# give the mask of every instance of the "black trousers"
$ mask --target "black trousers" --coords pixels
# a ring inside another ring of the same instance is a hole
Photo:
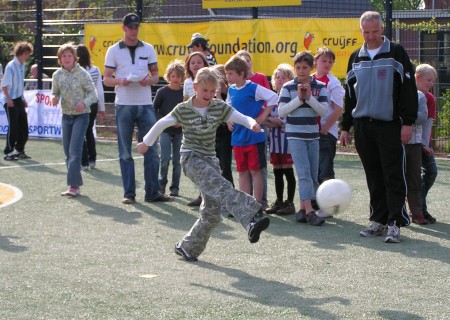
[[[231,182],[234,188],[234,183],[233,179],[231,165],[232,167],[232,154],[231,137],[231,133],[228,129],[226,124],[222,123],[218,128],[216,132],[216,155],[219,160],[222,172],[222,176],[226,179]]]
[[[384,121],[374,120],[369,118],[354,119],[354,126],[355,146],[359,155],[365,171],[367,184],[370,195],[370,221],[377,222],[383,224],[389,224],[395,222],[397,226],[405,225],[409,225],[409,219],[405,205],[405,199],[407,191],[405,173],[405,154],[404,147],[401,142],[401,125],[400,121]]]
[[[13,99],[14,107],[8,107],[7,104],[4,104],[4,108],[6,112],[7,120],[8,118],[9,127],[6,139],[6,146],[3,153],[7,154],[11,152],[15,149],[19,152],[24,152],[25,145],[28,140],[28,125],[27,114],[22,98]]]
[[[93,103],[90,107],[91,112],[90,112],[88,128],[87,129],[84,144],[83,142],[82,159],[82,166],[87,166],[91,162],[95,162],[97,154],[96,151],[96,143],[94,135],[93,130],[94,123],[98,112],[98,103]]]

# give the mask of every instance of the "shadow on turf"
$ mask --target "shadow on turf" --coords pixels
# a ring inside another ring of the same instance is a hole
[[[195,265],[202,268],[225,274],[231,278],[237,279],[231,286],[240,292],[230,291],[211,286],[208,286],[197,283],[191,285],[237,298],[251,301],[272,307],[289,308],[293,308],[297,309],[299,314],[301,315],[319,319],[341,319],[340,315],[335,315],[322,309],[321,305],[332,303],[338,303],[345,306],[349,306],[351,302],[347,299],[335,296],[326,298],[308,297],[301,295],[304,289],[287,284],[278,281],[257,277],[241,270],[217,265],[199,260]]]
[[[130,212],[125,210],[118,206],[110,205],[94,201],[88,196],[83,195],[76,198],[81,203],[89,208],[87,211],[90,214],[99,216],[103,217],[112,218],[114,221],[126,224],[137,224],[142,215],[140,212]]]
[[[26,247],[22,246],[14,245],[11,241],[10,239],[18,239],[18,237],[6,236],[4,236],[0,235],[0,249],[7,252],[17,253],[21,253],[28,250]]]
[[[393,320],[398,320],[402,319],[411,320],[418,320],[427,319],[425,318],[417,315],[402,311],[392,310],[382,310],[378,312],[378,315],[382,318],[380,319]]]
[[[289,236],[296,237],[300,240],[305,240],[309,242],[313,245],[322,249],[337,250],[345,250],[349,246],[358,246],[373,250],[400,253],[409,257],[424,259],[430,259],[450,264],[450,249],[441,245],[437,242],[418,239],[405,235],[404,230],[401,236],[401,242],[398,244],[392,244],[384,243],[384,237],[366,238],[359,236],[359,232],[368,226],[337,218],[332,219],[328,219],[324,225],[320,227],[313,227],[306,224],[296,223],[291,217],[287,218],[282,218],[275,216],[271,216],[271,226],[265,231],[276,236]],[[447,232],[449,225],[444,223],[438,223],[435,225],[429,225],[421,226],[413,225],[405,227],[411,231],[436,237],[448,239],[449,235]]]
[[[200,215],[198,211],[198,207],[194,208],[186,206],[186,210],[182,210],[171,204],[182,202],[183,205],[192,199],[182,197],[178,197],[172,202],[162,202],[141,204],[136,202],[135,207],[140,211],[153,217],[161,221],[164,225],[173,229],[183,231],[180,234],[180,238],[189,230]],[[223,240],[232,240],[236,238],[229,235],[227,232],[232,230],[232,228],[226,224],[220,223],[214,230],[212,236]]]

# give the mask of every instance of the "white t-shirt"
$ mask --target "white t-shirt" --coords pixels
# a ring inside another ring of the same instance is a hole
[[[153,46],[145,42],[139,41],[134,53],[134,60],[129,49],[124,43],[125,42],[121,41],[108,48],[105,59],[105,67],[114,69],[116,78],[127,78],[131,75],[135,78],[144,79],[149,73],[149,65],[157,63],[156,55]],[[126,86],[116,86],[115,91],[116,95],[115,99],[115,103],[121,105],[147,105],[152,104],[152,92],[150,86],[143,86],[138,83],[140,82],[135,81]]]
[[[195,95],[194,87],[193,86],[193,82],[192,78],[189,78],[185,80],[183,84],[183,96],[186,97],[191,97]]]

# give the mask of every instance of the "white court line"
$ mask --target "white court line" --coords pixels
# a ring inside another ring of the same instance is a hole
[[[66,163],[64,162],[59,162],[57,163],[45,163],[29,164],[10,166],[0,166],[0,170],[5,169],[19,168],[30,167],[34,167],[51,166],[62,165],[66,165]],[[116,158],[112,159],[104,159],[98,160],[95,162],[105,162],[118,161],[119,159],[120,158]],[[135,157],[132,159],[141,159],[144,157],[142,156],[137,156],[139,157]]]

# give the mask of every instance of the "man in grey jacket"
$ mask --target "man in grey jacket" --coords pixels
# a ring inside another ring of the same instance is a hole
[[[369,237],[386,235],[385,242],[390,243],[400,243],[400,226],[409,224],[410,220],[405,207],[406,185],[404,174],[404,159],[405,155],[404,146],[411,138],[412,132],[412,125],[417,118],[418,104],[418,99],[414,76],[414,70],[406,51],[401,45],[391,42],[382,35],[384,29],[380,14],[376,12],[368,11],[363,14],[360,19],[360,27],[364,40],[363,46],[352,54],[349,60],[346,79],[345,108],[341,125],[342,129],[340,141],[343,146],[349,142],[349,129],[354,125],[355,146],[363,165],[370,196],[370,227],[360,232],[362,237]]]

